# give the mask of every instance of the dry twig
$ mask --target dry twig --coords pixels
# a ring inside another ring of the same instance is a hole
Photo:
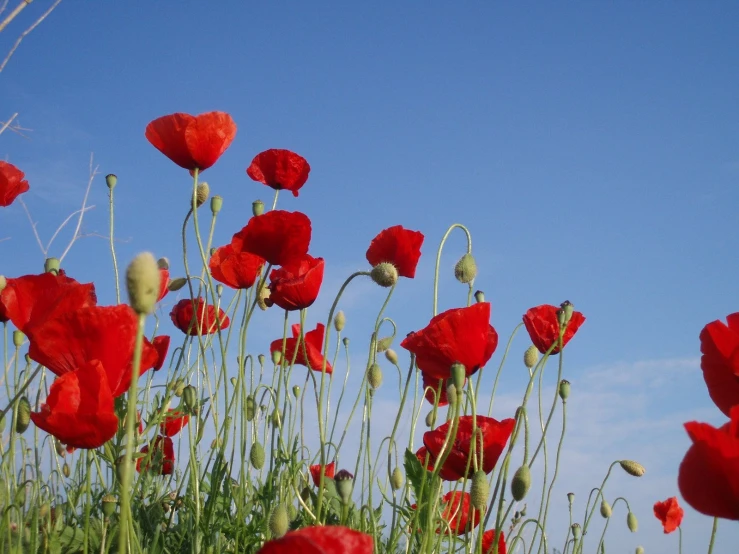
[[[7,55],[0,66],[0,73],[1,73],[19,46],[23,39],[35,29],[58,5],[63,0],[55,0],[51,6],[27,29],[20,35]],[[0,32],[8,22],[18,14],[14,11],[1,25],[0,23]],[[21,5],[16,10],[22,9],[31,1],[23,0]]]

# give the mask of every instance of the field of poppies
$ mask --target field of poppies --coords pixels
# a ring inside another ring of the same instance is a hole
[[[565,435],[570,384],[565,378],[564,356],[586,318],[569,301],[530,308],[514,332],[527,332],[532,346],[516,353],[491,324],[491,304],[475,286],[477,270],[468,229],[455,223],[438,245],[432,317],[423,329],[400,329],[388,314],[399,279],[413,279],[427,236],[399,225],[379,230],[366,251],[366,269],[347,276],[322,323],[307,326],[307,312],[319,296],[324,278],[324,258],[311,255],[311,215],[277,209],[281,190],[297,196],[309,180],[310,164],[294,151],[272,149],[257,154],[247,169],[250,179],[274,190],[272,205],[254,201],[251,215],[225,246],[211,244],[223,200],[201,178],[230,145],[238,129],[228,113],[212,112],[195,116],[178,112],[151,121],[144,131],[150,144],[192,176],[191,198],[182,225],[182,275],[170,274],[170,261],[143,252],[120,271],[113,241],[116,175],[108,175],[113,283],[80,283],[51,257],[39,274],[15,275],[11,260],[3,260],[0,279],[0,320],[3,324],[3,390],[0,483],[0,551],[10,553],[396,553],[466,552],[479,554],[607,552],[609,520],[624,503],[626,524],[612,532],[637,531],[639,525],[626,500],[605,487],[616,470],[640,479],[646,469],[635,460],[614,460],[583,506],[569,496],[570,525],[562,542],[553,545],[547,521]],[[695,510],[715,518],[739,520],[739,313],[708,324],[701,333],[702,369],[711,398],[730,421],[718,429],[696,421],[684,424],[693,444],[683,459],[676,488]],[[387,291],[369,338],[367,363],[349,377],[349,340],[341,334],[350,316],[342,311],[342,295],[356,279],[370,280]],[[437,312],[441,250],[451,231],[466,234],[468,247],[454,268],[454,276],[468,291],[466,305]],[[518,408],[501,419],[492,418],[499,376],[509,366],[530,375]],[[372,432],[374,398],[398,374],[393,431],[383,438]],[[249,333],[265,310],[284,312],[284,323],[265,353],[250,345]],[[8,206],[30,187],[20,167],[0,161],[0,206]],[[653,506],[666,534],[680,529],[682,510],[672,498]],[[180,336],[158,334],[158,304],[166,295],[179,295],[169,315]],[[114,286],[117,305],[98,306],[96,288]],[[343,398],[348,378],[361,382],[356,398]],[[545,396],[544,371],[555,372],[553,395]],[[546,459],[543,475],[531,471],[537,459]],[[420,445],[413,442],[418,425],[427,427]],[[411,420],[410,433],[400,434],[401,421]],[[337,405],[331,405],[332,390],[341,390]],[[358,449],[345,440],[348,434],[358,437]],[[562,433],[549,432],[555,418]],[[497,351],[500,365],[488,363]]]

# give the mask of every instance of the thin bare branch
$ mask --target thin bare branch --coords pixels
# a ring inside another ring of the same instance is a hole
[[[30,4],[34,0],[21,0],[20,4],[16,6],[16,7],[0,24],[0,32],[2,32],[9,23],[18,15],[19,15],[22,10]]]
[[[50,251],[52,244],[59,233],[67,224],[71,219],[82,212],[85,212],[94,209],[95,205],[91,205],[71,213],[57,229],[52,236],[48,243],[46,247],[46,252]]]
[[[0,66],[0,73],[1,73],[19,46],[23,39],[35,29],[58,5],[63,0],[55,0],[53,4],[27,29],[20,35],[7,55]],[[23,0],[25,4],[27,0]]]
[[[0,238],[0,242],[4,242],[5,241],[10,240],[10,237],[6,237],[4,238]]]
[[[79,210],[79,216],[76,229],[70,242],[65,250],[59,259],[61,263],[77,239],[86,209],[86,205],[90,190],[95,177],[98,173],[98,165],[93,170],[93,154],[91,153],[89,166],[90,170],[90,175],[86,191],[84,196],[81,210]]]
[[[35,236],[35,237],[45,259],[47,257],[47,253],[44,247],[37,230],[36,224],[33,220],[31,214],[22,198],[18,197],[20,198],[17,199],[23,208],[28,218]]]
[[[16,111],[11,117],[8,121],[3,123],[3,125],[0,129],[0,135],[8,128],[13,121],[18,115]]]

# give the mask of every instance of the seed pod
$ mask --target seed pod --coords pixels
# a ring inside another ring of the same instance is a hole
[[[210,206],[213,215],[218,214],[222,208],[223,201],[222,196],[216,195],[211,198]]]
[[[582,533],[582,529],[579,523],[574,523],[571,527],[573,535],[573,537],[577,540],[581,537]]]
[[[518,468],[513,477],[511,483],[511,494],[516,501],[521,501],[526,496],[531,485],[531,474],[528,465],[524,464]]]
[[[560,381],[559,388],[559,395],[562,400],[566,401],[570,394],[570,382],[564,379]]]
[[[612,514],[612,509],[609,503],[604,499],[605,500],[602,500],[600,508],[600,512],[603,518],[610,518]]]
[[[259,216],[263,214],[265,209],[264,203],[260,200],[257,200],[252,203],[252,212],[254,216]]]
[[[382,371],[380,367],[377,363],[373,363],[368,370],[367,377],[368,382],[371,388],[377,390],[382,383],[383,378]]]
[[[13,343],[16,348],[20,348],[21,347],[23,343],[25,338],[24,334],[20,331],[18,330],[14,330],[13,333],[12,337]]]
[[[396,467],[391,474],[390,483],[393,490],[398,490],[402,487],[403,481],[403,476],[402,472],[400,468]]]
[[[108,494],[102,497],[102,510],[105,517],[107,520],[115,512],[117,504],[117,499],[112,495]]]
[[[464,364],[454,362],[451,367],[451,370],[450,370],[452,381],[457,390],[457,391],[461,391],[464,387],[466,379],[466,373]]]
[[[265,460],[265,452],[263,446],[258,442],[254,442],[251,448],[250,453],[250,461],[252,465],[255,469],[260,470],[264,466]]]
[[[105,178],[106,182],[106,186],[111,190],[114,189],[117,183],[117,176],[114,174],[107,174]]]
[[[60,260],[54,257],[45,259],[44,269],[46,273],[50,272],[56,274],[59,272],[60,266]]]
[[[15,429],[17,433],[22,434],[28,428],[30,421],[31,407],[27,397],[23,396],[18,400],[15,424]]]
[[[300,386],[296,385],[294,385],[292,389],[293,394],[295,398],[298,398],[300,395],[301,390]]]
[[[638,528],[638,521],[636,516],[633,512],[629,512],[627,515],[627,526],[629,530],[633,533],[637,532]]]
[[[480,470],[475,472],[472,479],[472,483],[470,491],[470,495],[471,505],[478,511],[484,511],[487,505],[487,500],[489,491],[489,487],[486,474]]]
[[[477,291],[476,291],[474,295],[477,303],[481,303],[485,301],[485,295],[483,291],[479,290]]]
[[[463,255],[457,263],[454,271],[456,279],[463,284],[467,284],[473,281],[477,274],[477,269],[476,262],[472,254],[468,253]]]
[[[354,482],[354,476],[346,470],[342,469],[334,475],[334,480],[337,492],[343,504],[347,505],[350,500]]]
[[[272,512],[269,522],[269,527],[272,537],[279,538],[285,535],[289,528],[289,520],[286,507],[282,504],[278,504]]]

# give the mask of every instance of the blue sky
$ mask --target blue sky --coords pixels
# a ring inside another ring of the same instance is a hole
[[[350,272],[367,267],[363,255],[371,238],[383,228],[399,223],[426,234],[418,279],[402,283],[390,312],[404,333],[423,327],[431,315],[432,258],[447,226],[458,221],[469,226],[480,271],[476,284],[493,304],[493,323],[505,339],[529,306],[571,300],[588,318],[567,352],[567,370],[583,425],[571,420],[573,450],[604,469],[614,456],[653,459],[654,485],[641,484],[630,493],[639,497],[640,533],[630,537],[624,528],[610,539],[624,551],[640,543],[653,552],[675,548],[676,536],[662,537],[650,504],[678,493],[674,476],[687,443],[681,423],[696,417],[719,424],[723,418],[708,397],[700,375],[698,334],[703,325],[736,310],[737,241],[739,86],[736,28],[739,6],[732,2],[598,3],[409,2],[403,3],[79,2],[67,0],[23,43],[0,77],[0,121],[16,112],[28,138],[5,132],[0,139],[0,156],[24,169],[32,189],[24,198],[47,241],[60,222],[81,204],[91,151],[101,173],[93,185],[84,233],[107,233],[105,173],[117,173],[117,251],[123,264],[142,249],[168,256],[180,273],[179,231],[189,192],[188,174],[168,161],[143,138],[147,122],[170,112],[228,111],[240,127],[233,145],[203,177],[224,200],[215,240],[222,245],[249,219],[252,199],[270,200],[272,191],[251,181],[244,172],[255,153],[271,147],[295,149],[312,163],[311,177],[297,199],[281,194],[279,207],[306,212],[315,222],[311,252],[326,259],[327,283],[308,321],[323,320],[337,287]],[[40,271],[43,259],[21,206],[0,210],[0,272],[10,275]],[[113,302],[112,269],[106,240],[90,236],[75,244],[64,265],[78,279],[95,281],[102,301]],[[451,278],[451,269],[465,246],[461,235],[453,235],[442,258],[441,309],[462,305],[466,291]],[[350,323],[373,319],[383,297],[378,288],[360,284],[346,308]],[[689,512],[684,540],[688,552],[705,548],[710,520]],[[49,2],[33,2],[0,37],[1,53]],[[518,395],[523,377],[513,365],[504,380],[505,394]],[[719,532],[726,545],[739,536],[728,521]],[[59,256],[69,237],[60,237],[51,253]],[[281,331],[253,337],[265,346]],[[522,334],[514,342],[514,354],[528,346]],[[608,439],[626,429],[634,430],[630,438]],[[357,342],[366,340],[357,322]],[[600,432],[585,429],[598,421]]]

